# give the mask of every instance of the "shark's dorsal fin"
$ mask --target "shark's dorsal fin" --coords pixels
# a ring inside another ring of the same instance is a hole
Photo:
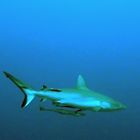
[[[86,89],[87,90],[88,89],[86,85],[86,83],[83,77],[81,76],[83,75],[79,75],[77,81],[77,88],[80,89]]]

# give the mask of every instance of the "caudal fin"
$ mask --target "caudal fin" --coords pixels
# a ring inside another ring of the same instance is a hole
[[[6,72],[4,72],[5,76],[11,80],[23,93],[24,95],[24,99],[22,103],[21,107],[24,108],[34,99],[35,95],[34,94],[34,90],[29,86],[18,79],[16,78],[12,75]]]

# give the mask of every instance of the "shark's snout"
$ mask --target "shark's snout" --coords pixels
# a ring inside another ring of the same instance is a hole
[[[123,104],[122,105],[121,103],[120,108],[125,109],[127,108],[127,106]]]
[[[120,110],[128,108],[127,107],[127,106],[119,102],[115,102],[111,104],[112,108],[116,110]]]

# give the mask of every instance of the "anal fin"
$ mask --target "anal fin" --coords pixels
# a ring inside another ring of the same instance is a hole
[[[40,101],[41,102],[45,102],[47,100],[45,98],[41,98]]]

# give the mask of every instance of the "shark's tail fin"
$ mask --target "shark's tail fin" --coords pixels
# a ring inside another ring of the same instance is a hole
[[[24,96],[25,96],[23,101],[21,107],[24,108],[34,99],[35,95],[34,93],[36,92],[29,86],[16,78],[10,74],[6,72],[4,72],[5,76],[11,80],[24,94]]]

